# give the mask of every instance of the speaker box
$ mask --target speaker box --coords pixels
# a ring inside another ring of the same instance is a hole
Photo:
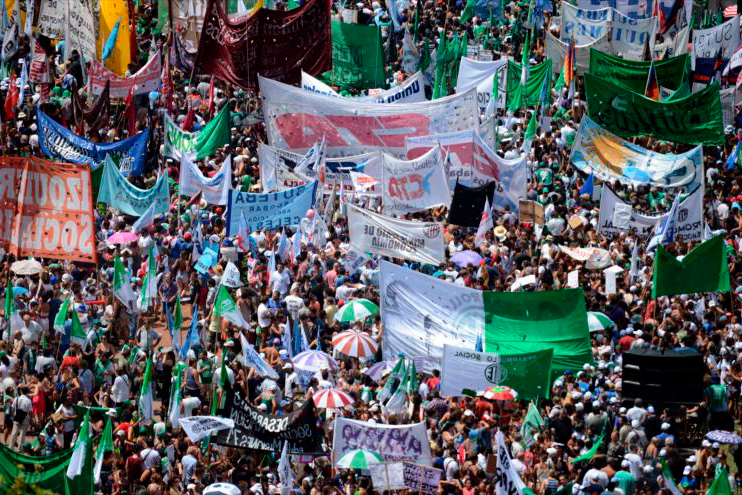
[[[701,401],[704,388],[704,376],[708,371],[701,354],[696,351],[671,351],[634,350],[623,353],[622,372],[622,398],[626,405],[633,404],[634,399],[641,398],[645,403],[658,407],[673,407],[696,404]]]

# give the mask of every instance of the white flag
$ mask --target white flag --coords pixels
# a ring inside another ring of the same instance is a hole
[[[156,216],[156,203],[153,202],[142,215],[133,225],[133,231],[138,233],[139,232],[153,224]]]
[[[349,172],[353,184],[354,190],[358,192],[362,192],[366,191],[374,186],[380,182],[376,179],[368,175],[361,172],[351,171]]]
[[[278,474],[282,484],[281,493],[282,495],[286,495],[291,492],[291,489],[293,485],[294,475],[292,470],[288,452],[288,441],[285,440],[281,456],[278,467]]]
[[[475,238],[475,246],[480,248],[483,244],[485,239],[486,232],[493,228],[493,224],[491,214],[491,210],[488,198],[486,198],[484,210],[482,214],[480,222]]]
[[[179,423],[181,427],[192,442],[197,442],[209,435],[213,433],[221,430],[234,428],[234,421],[231,419],[212,416],[189,416],[191,417],[180,418]]]

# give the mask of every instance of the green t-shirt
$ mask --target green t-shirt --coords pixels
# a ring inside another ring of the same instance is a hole
[[[619,488],[623,491],[624,495],[633,495],[635,487],[635,481],[633,475],[629,472],[621,470],[621,471],[616,472],[613,479],[617,482]]]
[[[705,394],[709,401],[709,410],[712,412],[722,412],[727,410],[727,395],[726,386],[719,384],[715,384],[710,386],[706,389]]]
[[[199,370],[203,369],[200,374],[201,380],[203,384],[207,385],[212,383],[214,361],[211,359],[207,359],[205,360],[201,359],[197,362]]]

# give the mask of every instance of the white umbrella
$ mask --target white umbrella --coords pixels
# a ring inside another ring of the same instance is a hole
[[[367,357],[372,355],[377,351],[378,345],[371,335],[367,333],[354,330],[349,330],[340,333],[332,339],[332,345],[340,352],[348,356],[355,357]]]
[[[30,259],[21,260],[14,262],[11,266],[11,270],[15,273],[19,275],[34,275],[39,273],[42,271],[42,267],[41,263],[33,258],[28,258]]]
[[[236,486],[230,483],[214,483],[205,488],[202,495],[241,495],[240,489]]]

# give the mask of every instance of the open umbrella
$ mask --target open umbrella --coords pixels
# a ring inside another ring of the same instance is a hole
[[[385,371],[392,371],[396,363],[395,361],[382,361],[375,363],[367,369],[364,373],[371,378],[374,382],[378,383],[381,379]]]
[[[378,345],[376,341],[367,333],[355,330],[350,330],[339,333],[332,340],[332,345],[340,352],[348,356],[361,358],[371,356],[377,351]]]
[[[128,231],[120,231],[111,235],[107,240],[107,244],[129,244],[138,240],[140,236],[134,232]]]
[[[470,250],[466,250],[455,253],[450,259],[453,263],[460,267],[465,267],[469,265],[478,266],[483,258],[477,253]]]
[[[518,394],[515,390],[506,386],[498,385],[496,386],[491,386],[484,390],[483,394],[482,394],[485,399],[492,400],[505,400],[507,401],[516,399]]]
[[[18,275],[34,275],[39,273],[42,271],[42,267],[41,263],[33,258],[28,259],[16,261],[11,265],[11,270]]]
[[[331,368],[337,368],[337,363],[334,359],[324,352],[315,350],[307,350],[296,355],[292,360],[294,367],[297,369],[305,371],[317,372],[324,367]]]
[[[599,332],[610,327],[616,325],[608,316],[603,313],[599,312],[593,312],[589,311],[587,314],[588,327],[590,332]]]
[[[378,313],[379,309],[377,305],[367,299],[361,299],[363,298],[350,301],[341,307],[337,312],[334,317],[335,320],[341,323],[350,323],[367,318]]]
[[[316,407],[321,408],[341,408],[353,403],[353,399],[346,393],[336,388],[328,388],[330,389],[325,389],[318,392],[313,395],[313,399]]]
[[[706,433],[706,438],[711,441],[720,443],[725,444],[738,444],[742,443],[742,437],[739,435],[730,431],[722,430],[714,430]]]
[[[236,486],[230,483],[225,483],[221,482],[219,483],[215,483],[210,485],[203,490],[203,495],[239,495],[243,492]]]
[[[359,469],[368,470],[370,465],[379,464],[383,462],[383,460],[379,454],[372,451],[361,449],[355,449],[348,452],[339,459],[336,464],[337,467],[345,469]]]

